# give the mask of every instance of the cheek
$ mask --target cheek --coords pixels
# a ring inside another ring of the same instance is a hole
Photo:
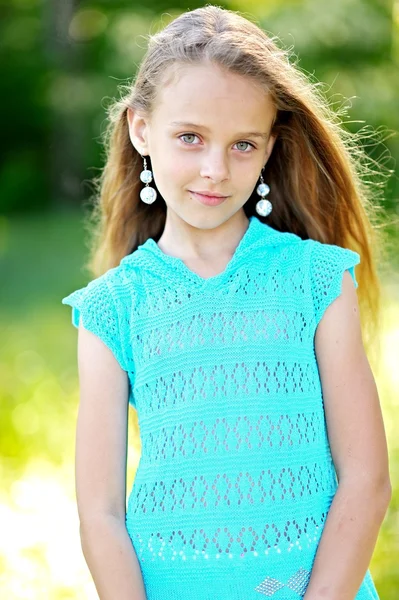
[[[262,167],[263,166],[262,164],[258,166],[254,164],[251,164],[246,170],[244,169],[243,173],[243,177],[245,184],[250,186],[258,181],[260,176]]]
[[[162,181],[163,186],[167,188],[171,188],[177,185],[192,181],[193,177],[196,179],[199,168],[195,160],[190,160],[190,157],[186,157],[180,153],[169,151],[158,157],[156,173],[157,180]]]
[[[175,184],[183,184],[188,181],[192,180],[192,175],[194,171],[187,161],[180,160],[170,163],[169,170],[169,177],[171,185]]]
[[[158,189],[164,198],[169,199],[175,197],[179,192],[179,190],[183,190],[187,188],[188,184],[198,180],[193,171],[181,157],[176,157],[166,153],[165,156],[158,157],[158,161],[156,162],[157,168],[154,167],[154,178]]]

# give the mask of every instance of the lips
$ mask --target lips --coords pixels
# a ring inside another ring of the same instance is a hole
[[[208,206],[216,206],[223,203],[226,199],[228,197],[224,196],[214,196],[207,194],[200,193],[191,191],[190,193],[194,196],[194,198],[200,202],[202,204]]]
[[[193,193],[199,194],[211,197],[224,198],[228,197],[226,196],[216,192],[200,191],[193,191]]]

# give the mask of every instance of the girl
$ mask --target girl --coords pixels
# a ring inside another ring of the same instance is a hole
[[[96,278],[61,301],[73,307],[73,324],[77,327],[80,392],[76,454],[77,499],[83,552],[102,600],[255,600],[264,596],[275,600],[364,600],[379,599],[368,566],[391,495],[385,434],[377,390],[362,341],[355,267],[358,263],[360,308],[368,307],[376,318],[378,282],[371,249],[373,228],[368,197],[357,170],[358,156],[323,100],[280,48],[256,25],[234,12],[210,5],[181,15],[151,39],[134,84],[110,112],[108,158],[99,183],[101,228],[91,267]],[[127,405],[136,408],[143,450],[126,508]]]

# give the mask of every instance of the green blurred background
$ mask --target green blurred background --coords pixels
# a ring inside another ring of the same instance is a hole
[[[101,142],[109,100],[118,96],[118,86],[132,77],[146,47],[146,38],[183,11],[203,5],[160,1],[141,4],[119,0],[76,1],[70,0],[0,0],[0,74],[3,121],[0,166],[0,330],[1,334],[0,391],[1,430],[0,437],[0,597],[12,600],[42,600],[97,599],[95,589],[81,553],[74,485],[74,436],[79,396],[76,357],[77,331],[72,327],[70,308],[61,305],[61,298],[89,281],[89,276],[82,267],[87,251],[84,223],[86,202],[92,193],[92,177],[98,174],[104,157]],[[399,599],[399,415],[399,256],[398,247],[399,187],[396,166],[399,155],[399,137],[390,133],[399,131],[399,3],[386,0],[280,0],[251,0],[222,5],[255,18],[266,31],[276,35],[299,57],[299,67],[316,80],[325,82],[324,91],[336,108],[348,107],[345,128],[362,133],[368,154],[380,164],[380,183],[387,181],[383,196],[384,219],[389,243],[389,264],[381,267],[384,307],[380,362],[372,365],[380,395],[388,440],[394,493],[370,566],[381,600]],[[128,491],[132,484],[140,451],[136,414],[131,411],[129,432]],[[395,172],[388,180],[387,168]]]

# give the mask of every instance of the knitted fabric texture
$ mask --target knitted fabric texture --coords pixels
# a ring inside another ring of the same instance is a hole
[[[135,479],[127,501],[126,527],[140,564],[148,600],[255,600],[264,597],[274,600],[297,600],[304,596],[323,529],[338,483],[329,445],[321,385],[314,346],[315,330],[327,308],[341,292],[343,272],[348,269],[357,288],[354,267],[361,261],[358,253],[348,249],[280,232],[251,215],[248,226],[224,272],[206,279],[190,270],[181,259],[163,253],[152,237],[103,275],[61,300],[72,307],[72,323],[78,328],[80,317],[85,328],[97,335],[108,346],[129,378],[129,402],[137,411],[142,451]],[[369,570],[356,594],[356,600],[379,599]]]

